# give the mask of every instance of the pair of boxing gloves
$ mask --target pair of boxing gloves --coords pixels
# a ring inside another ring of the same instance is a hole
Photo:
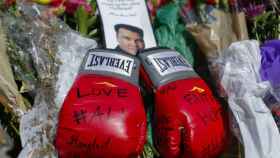
[[[145,87],[153,91],[155,103],[153,121],[154,143],[162,158],[215,158],[224,151],[227,137],[227,123],[223,115],[223,110],[212,94],[205,82],[194,72],[192,68],[182,56],[175,51],[168,49],[150,49],[140,54],[136,57],[113,50],[95,49],[88,52],[81,66],[80,71],[62,106],[59,116],[59,120],[55,142],[56,147],[60,158],[137,158],[141,155],[146,139],[146,124],[147,120],[138,82],[139,82],[139,75],[145,83]]]

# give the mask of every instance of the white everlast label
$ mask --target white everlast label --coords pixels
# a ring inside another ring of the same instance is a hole
[[[94,52],[90,53],[87,59],[86,64],[84,69],[87,70],[100,71],[104,71],[117,73],[123,75],[128,76],[130,77],[131,75],[134,63],[134,59],[118,54],[109,53],[97,52]]]
[[[190,64],[185,60],[183,56],[176,52],[162,52],[160,53],[152,54],[148,56],[147,55],[148,60],[152,63],[158,73],[162,76],[164,76],[173,73],[183,71],[193,71],[193,70]]]

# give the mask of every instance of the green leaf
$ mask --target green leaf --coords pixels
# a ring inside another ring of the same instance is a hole
[[[97,29],[94,29],[92,30],[88,33],[89,38],[90,37],[95,37],[97,35],[98,31]]]
[[[219,2],[219,6],[220,8],[225,10],[228,11],[229,11],[229,7],[228,0],[220,0]]]
[[[89,4],[90,4],[92,8],[92,12],[95,13],[97,9],[97,4],[96,0],[90,0]]]
[[[88,28],[89,27],[95,24],[96,24],[97,20],[97,16],[92,16],[88,19],[87,24]]]
[[[152,158],[161,156],[159,154],[153,145],[147,142],[144,146],[144,150],[141,156],[141,158]]]
[[[279,33],[280,19],[276,12],[271,10],[266,12],[265,12],[262,14],[255,17],[254,16],[253,26],[251,30],[252,38],[256,38],[258,40],[263,41],[271,39],[279,38]]]

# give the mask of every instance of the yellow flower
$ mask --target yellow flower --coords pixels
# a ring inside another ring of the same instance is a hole
[[[51,0],[33,0],[33,2],[37,2],[35,3],[46,5],[51,3],[53,1]]]

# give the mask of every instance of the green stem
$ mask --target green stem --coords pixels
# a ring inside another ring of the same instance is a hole
[[[75,16],[77,23],[78,27],[78,31],[82,34],[80,35],[86,36],[88,32],[88,16],[89,16],[87,12],[83,6],[80,6],[78,10],[76,11]]]

